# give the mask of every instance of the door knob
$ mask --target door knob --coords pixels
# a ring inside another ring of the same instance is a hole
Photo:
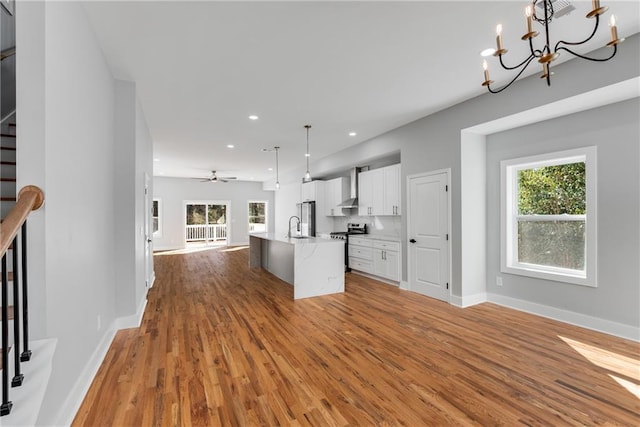
[[[412,238],[412,239],[409,240],[411,244],[412,243],[416,243],[416,240]]]

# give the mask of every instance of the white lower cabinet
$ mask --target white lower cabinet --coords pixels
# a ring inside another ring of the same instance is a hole
[[[349,240],[348,252],[349,258],[349,267],[356,270],[372,274],[374,273],[373,264],[373,252],[371,240],[354,237],[350,237]]]
[[[400,281],[400,259],[399,255],[400,247],[400,243],[392,241],[349,237],[349,264],[350,268],[394,281]]]

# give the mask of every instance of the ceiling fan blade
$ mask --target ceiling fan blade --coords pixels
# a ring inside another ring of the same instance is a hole
[[[238,178],[236,177],[218,177],[218,179],[223,180],[235,180]]]

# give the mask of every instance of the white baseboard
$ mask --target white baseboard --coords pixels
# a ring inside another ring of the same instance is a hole
[[[460,296],[451,295],[450,304],[462,308],[464,308],[479,304],[487,301],[487,294],[483,292],[484,293],[480,293],[472,295],[460,297]]]
[[[147,300],[145,296],[141,301],[135,314],[129,316],[125,316],[121,317],[115,319],[114,324],[116,330],[132,328],[139,327],[141,323],[145,308],[146,308]]]
[[[635,341],[640,341],[640,328],[615,322],[600,318],[544,305],[491,293],[488,296],[488,301],[503,306],[544,317],[616,336]]]
[[[399,287],[403,290],[409,290],[409,285],[408,281],[401,281]]]
[[[114,321],[110,328],[108,328],[97,346],[79,377],[76,381],[60,409],[55,417],[55,421],[51,425],[62,426],[67,426],[71,425],[91,385],[93,380],[102,364],[115,335],[116,331]]]

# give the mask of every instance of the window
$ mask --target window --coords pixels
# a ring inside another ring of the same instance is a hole
[[[160,217],[161,203],[160,199],[154,199],[153,201],[152,208],[153,236],[158,237],[162,235],[161,224]]]
[[[530,157],[501,161],[502,208],[501,225],[502,229],[501,260],[503,272],[563,282],[596,287],[596,147],[579,149]]]
[[[267,202],[251,201],[248,204],[248,211],[249,233],[256,233],[267,232],[267,220],[266,222]]]

